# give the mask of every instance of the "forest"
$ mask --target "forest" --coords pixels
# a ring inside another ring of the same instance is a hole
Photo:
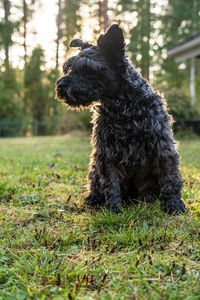
[[[89,41],[95,43],[96,39],[100,33],[106,30],[108,26],[115,22],[119,24],[125,32],[127,53],[135,68],[153,85],[154,89],[163,93],[168,103],[169,111],[177,122],[200,118],[200,59],[195,59],[195,83],[196,95],[195,103],[191,103],[189,86],[191,61],[187,60],[183,63],[176,63],[173,58],[168,57],[168,50],[175,45],[200,31],[200,0],[164,0],[160,1],[152,0],[98,0],[92,1],[80,0],[55,0],[55,10],[54,19],[49,21],[55,23],[56,35],[52,42],[52,49],[53,63],[49,66],[46,51],[34,38],[30,41],[30,36],[36,36],[37,34],[32,25],[35,17],[39,11],[43,9],[45,0],[0,0],[0,136],[24,136],[62,134],[74,129],[90,129],[90,111],[77,112],[68,110],[55,100],[55,83],[61,74],[65,58],[73,53],[69,48],[69,44],[72,39],[86,36],[89,29],[92,33]],[[48,36],[49,33],[48,25],[41,19],[40,27],[44,27]]]

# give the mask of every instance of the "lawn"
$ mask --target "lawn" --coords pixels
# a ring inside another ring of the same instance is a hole
[[[119,215],[111,213],[102,208],[96,211],[84,206],[83,201],[85,190],[87,169],[90,149],[88,137],[72,137],[48,137],[0,139],[0,150],[0,299],[135,299],[200,299],[200,138],[191,137],[182,139],[180,144],[181,162],[181,169],[184,180],[183,193],[183,198],[189,209],[186,215],[170,216],[160,211],[159,202],[151,206],[141,203],[136,206],[130,205],[129,210]]]

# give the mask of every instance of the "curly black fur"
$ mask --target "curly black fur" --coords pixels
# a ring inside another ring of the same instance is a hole
[[[93,128],[92,143],[93,147],[88,178],[88,196],[85,200],[88,204],[93,205],[105,203],[108,208],[114,211],[119,212],[123,200],[134,199],[139,199],[152,202],[155,198],[160,198],[164,211],[171,213],[185,211],[185,206],[181,198],[182,180],[179,171],[179,156],[175,149],[175,143],[171,128],[172,119],[167,112],[165,102],[158,93],[154,92],[146,80],[141,77],[125,56],[123,31],[114,23],[104,35],[100,35],[96,46],[76,40],[72,45],[83,47],[78,55],[72,57],[66,61],[63,67],[64,76],[57,81],[57,98],[72,107],[76,108],[90,106],[94,101]]]

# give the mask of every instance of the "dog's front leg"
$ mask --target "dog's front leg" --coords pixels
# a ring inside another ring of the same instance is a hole
[[[100,182],[99,178],[100,178],[97,172],[96,167],[94,163],[92,163],[90,169],[88,176],[88,194],[86,198],[84,199],[87,204],[93,206],[97,205],[101,205],[105,203],[105,200],[100,190]]]
[[[100,178],[102,195],[103,194],[104,194],[106,201],[106,207],[110,210],[115,211],[113,212],[119,213],[121,212],[120,207],[122,207],[121,191],[120,186],[120,180],[119,175],[117,169],[112,163],[108,162],[107,162],[102,173]]]
[[[172,156],[170,157],[159,160],[159,163],[156,169],[158,183],[159,183],[160,192],[159,199],[161,200],[162,206],[164,210],[165,211],[171,214],[172,213],[185,212],[185,206],[181,198],[182,179],[181,179],[178,166],[178,154],[177,157]]]

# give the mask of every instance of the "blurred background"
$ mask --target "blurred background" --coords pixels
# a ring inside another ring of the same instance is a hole
[[[77,112],[68,109],[55,100],[55,83],[61,74],[63,61],[75,51],[69,49],[69,42],[74,38],[82,38],[90,42],[94,43],[99,34],[107,29],[113,22],[117,22],[124,29],[128,54],[130,59],[139,72],[153,85],[154,89],[163,92],[168,103],[169,111],[176,121],[176,127],[184,128],[191,125],[196,132],[200,131],[200,58],[200,22],[200,0],[91,0],[0,0],[0,137],[65,134],[73,130],[90,130],[90,114],[88,110]],[[191,43],[196,45],[196,49],[191,49]],[[191,51],[189,55],[183,55],[187,50]]]

